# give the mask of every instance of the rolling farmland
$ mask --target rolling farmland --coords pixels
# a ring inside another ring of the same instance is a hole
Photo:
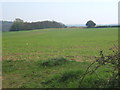
[[[66,28],[60,29],[52,28],[50,29],[45,29],[28,31],[8,32],[3,32],[2,43],[3,49],[2,47],[3,59],[3,87],[26,88],[45,87],[78,87],[79,85],[78,86],[79,79],[75,79],[81,74],[84,73],[85,69],[89,64],[90,63],[96,59],[94,58],[99,56],[99,51],[103,51],[105,55],[112,53],[112,51],[111,50],[115,48],[115,45],[118,45],[118,29],[116,28],[86,28],[82,29],[78,28]],[[42,67],[41,64],[42,63],[47,60],[55,58],[60,58],[63,57],[66,59],[72,61],[57,66],[51,67]],[[94,87],[94,83],[92,83],[92,80],[95,81],[95,75],[88,77],[87,81],[85,82],[86,84],[83,83],[83,87]],[[105,70],[105,68],[101,68],[99,73],[101,74],[101,81],[102,79],[106,80],[110,75],[109,73],[103,73],[101,72]],[[70,73],[76,73],[72,75],[73,78],[64,79],[66,80],[61,79],[66,73],[71,75]],[[91,85],[87,84],[91,83]],[[62,82],[65,81],[67,82]]]

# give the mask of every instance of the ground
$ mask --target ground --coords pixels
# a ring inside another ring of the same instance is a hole
[[[28,31],[10,32],[3,32],[3,44],[2,42],[3,48],[3,80],[3,87],[19,87],[25,88],[34,87],[78,87],[79,85],[79,80],[80,76],[84,73],[85,69],[91,62],[95,60],[96,59],[94,58],[99,56],[99,51],[103,51],[105,55],[110,54],[112,53],[112,49],[115,49],[117,45],[118,41],[118,29],[116,28],[87,28],[89,29],[71,28],[55,29],[51,28],[53,29],[45,29]],[[40,64],[44,62],[43,61],[56,58],[59,58],[62,57],[69,60],[68,62],[57,66],[47,67],[48,66],[44,67]],[[93,76],[88,77],[87,81],[81,86],[86,87],[94,87],[94,83],[90,85],[86,83],[90,83],[89,79],[94,81],[97,82],[92,78],[95,77],[93,78],[97,77],[93,75]],[[105,80],[110,76],[109,73],[100,72],[102,73],[101,78]],[[72,76],[66,80],[60,78],[63,77],[61,76],[67,75],[67,74]],[[100,70],[104,71],[104,68]],[[71,73],[75,73],[76,74],[71,74]],[[71,78],[71,77],[75,77],[76,78]],[[64,81],[59,81],[62,80]],[[67,82],[62,82],[65,81]]]

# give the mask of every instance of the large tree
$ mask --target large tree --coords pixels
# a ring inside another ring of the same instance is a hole
[[[10,30],[13,31],[19,31],[23,29],[23,27],[24,21],[18,18],[16,18],[15,21],[14,21],[12,26]]]
[[[88,28],[93,27],[95,27],[96,24],[91,20],[89,20],[86,24],[86,25]]]

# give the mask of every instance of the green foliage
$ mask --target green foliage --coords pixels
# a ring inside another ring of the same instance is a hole
[[[101,79],[100,82],[98,81],[100,85],[98,86],[102,85],[102,87],[106,87],[109,88],[107,87],[112,88],[110,87],[115,88],[119,88],[120,86],[119,85],[120,81],[118,80],[120,80],[119,75],[119,71],[120,67],[119,63],[120,65],[119,61],[120,57],[119,59],[120,55],[120,53],[119,52],[115,50],[115,52],[113,49],[113,54],[105,56],[103,53],[103,51],[100,51],[100,57],[95,61],[91,64],[89,65],[80,82],[81,85],[86,76],[90,75],[91,74],[95,74],[98,69],[103,66],[107,66],[106,65],[110,67],[112,70],[113,71],[109,71],[112,75],[113,76],[109,77],[109,79],[105,81],[106,80],[102,80],[105,82],[101,83]],[[117,46],[116,49],[118,48]],[[95,66],[93,65],[96,64]],[[95,67],[92,67],[93,66]],[[99,75],[98,76],[99,78]]]
[[[58,57],[60,58],[55,58],[48,60],[43,61],[41,64],[41,65],[46,67],[49,66],[55,66],[65,64],[68,60],[62,57]]]
[[[86,24],[86,26],[90,28],[91,27],[95,27],[96,24],[91,20],[89,20]]]
[[[81,78],[79,77],[82,73],[83,75],[83,70],[79,70],[75,69],[77,70],[68,70],[63,72],[59,78],[59,82],[65,82],[69,80],[69,81],[73,79],[75,80]]]
[[[32,23],[26,22],[22,22],[24,21],[18,18],[14,21],[14,22],[10,30],[11,31],[16,31],[29,30],[39,29],[52,28],[65,28],[67,27],[63,24],[55,21],[49,21],[35,22],[30,22]]]
[[[85,87],[90,88],[105,88],[105,83],[106,85],[107,80],[104,76],[104,78],[99,78],[94,74],[92,75],[90,75],[86,76],[86,77],[82,83],[77,87],[82,88],[87,88]],[[101,72],[100,76],[102,74]]]
[[[16,18],[12,25],[10,29],[10,31],[19,31],[23,29],[23,24],[24,24],[23,20],[22,20],[18,18]]]

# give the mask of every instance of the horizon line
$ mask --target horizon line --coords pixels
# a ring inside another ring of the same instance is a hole
[[[66,25],[86,25],[82,23],[73,23],[69,24],[71,23],[66,23],[66,24],[62,22],[54,20],[48,20],[36,21],[26,21],[22,20],[25,22],[28,22],[33,23],[31,22],[36,22],[49,21],[54,21],[62,23]],[[120,25],[117,23],[102,23],[104,24],[100,23],[96,24],[98,23],[95,24],[98,25]],[[14,20],[0,20],[1,21],[15,22],[14,21]]]

